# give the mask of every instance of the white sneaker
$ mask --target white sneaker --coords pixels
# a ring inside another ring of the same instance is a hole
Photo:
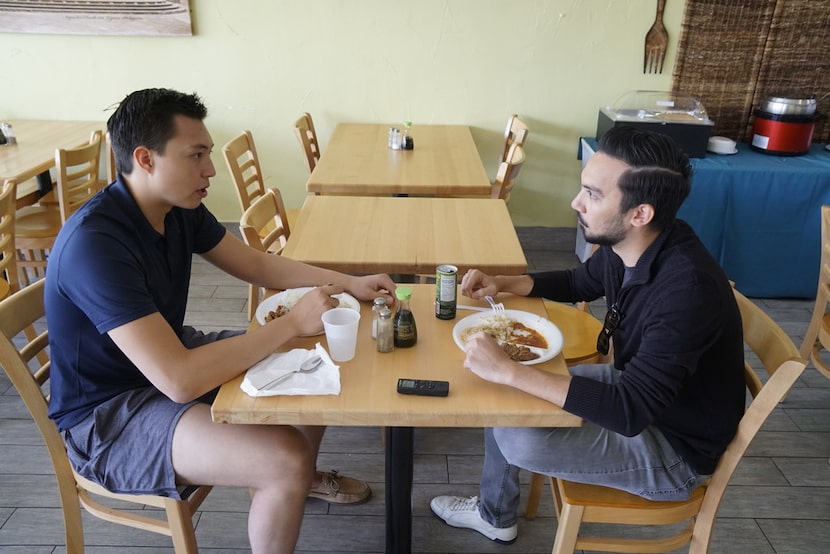
[[[468,497],[448,496],[439,496],[431,499],[430,506],[433,512],[450,526],[475,530],[491,540],[501,543],[511,544],[517,538],[517,525],[505,528],[498,528],[491,525],[482,518],[479,511],[479,501],[477,496]]]

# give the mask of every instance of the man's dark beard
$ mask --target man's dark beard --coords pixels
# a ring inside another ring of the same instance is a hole
[[[578,216],[578,220],[583,229],[585,239],[587,242],[601,246],[606,246],[610,247],[616,245],[626,237],[626,231],[620,224],[620,219],[616,220],[614,226],[610,229],[601,234],[592,235],[590,230],[589,230]]]

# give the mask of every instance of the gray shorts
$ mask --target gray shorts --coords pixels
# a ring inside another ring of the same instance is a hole
[[[195,404],[212,402],[216,390],[192,402],[181,404],[174,402],[153,386],[125,392],[96,407],[91,415],[62,433],[71,464],[79,474],[103,486],[111,492],[133,494],[148,494],[180,498],[172,461],[172,437],[179,419],[185,411]],[[191,348],[244,333],[244,331],[227,331],[205,334],[186,326],[182,340],[186,347]]]

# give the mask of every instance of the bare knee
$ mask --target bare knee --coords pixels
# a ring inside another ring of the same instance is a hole
[[[315,456],[305,436],[295,428],[287,427],[277,427],[272,429],[274,436],[270,446],[265,445],[255,468],[257,482],[251,485],[257,489],[279,488],[285,490],[296,490],[306,494],[310,488],[315,469]]]

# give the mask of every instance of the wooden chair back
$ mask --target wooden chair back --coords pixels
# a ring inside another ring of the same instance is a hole
[[[528,126],[521,120],[517,114],[512,114],[508,119],[504,137],[504,143],[501,157],[499,161],[500,163],[508,160],[508,155],[510,147],[515,144],[523,146],[529,131]]]
[[[824,204],[821,208],[821,251],[818,283],[815,302],[811,319],[800,348],[801,357],[809,358],[817,370],[826,377],[830,379],[830,366],[822,357],[822,351],[830,351],[830,312],[827,307],[830,302],[830,206]]]
[[[16,181],[10,179],[0,183],[0,279],[4,279],[8,287],[7,292],[12,293],[19,289],[19,280],[16,260],[15,239]],[[6,295],[0,294],[0,300]]]
[[[716,514],[729,481],[747,448],[764,422],[802,373],[806,363],[786,333],[763,311],[739,292],[734,290],[743,321],[744,342],[758,357],[770,376],[764,385],[750,364],[745,364],[745,380],[752,399],[740,422],[736,434],[721,457],[711,479],[693,492],[689,500],[664,502],[648,500],[616,489],[567,481],[548,477],[558,517],[558,524],[553,550],[554,554],[572,553],[576,549],[619,552],[668,552],[689,544],[689,554],[702,554],[708,552]],[[657,538],[650,535],[643,538],[582,535],[579,530],[583,522],[597,522],[627,525],[647,525],[649,534],[654,533],[654,526],[687,523],[679,532]],[[533,474],[526,515],[530,519],[535,518],[543,477],[538,474]]]
[[[97,130],[92,133],[89,143],[80,147],[68,149],[57,149],[55,154],[56,174],[57,172],[56,184],[60,215],[62,225],[84,203],[100,189],[99,171],[102,137],[101,131]]]
[[[243,239],[248,245],[261,251],[279,255],[283,250],[290,235],[288,217],[281,194],[279,189],[268,189],[264,195],[254,201],[241,217],[239,226]],[[249,285],[248,312],[249,321],[253,317],[260,300],[261,287]]]
[[[118,172],[111,139],[109,132],[105,133],[105,143],[107,167],[107,184],[114,182],[116,180]]]
[[[235,186],[242,211],[248,209],[252,202],[265,194],[264,180],[252,133],[247,129],[226,144],[221,150]]]
[[[513,144],[509,149],[506,160],[500,163],[497,171],[496,178],[492,186],[491,193],[491,197],[503,199],[505,202],[509,202],[509,198],[515,183],[517,177],[525,160],[525,153],[523,148],[517,144]]]
[[[305,111],[295,122],[294,127],[295,133],[302,148],[304,157],[309,174],[313,171],[320,157],[320,148],[316,132],[311,115]]]
[[[186,500],[177,500],[167,497],[144,495],[114,494],[75,473],[66,454],[64,443],[55,424],[48,416],[48,382],[50,374],[50,363],[48,359],[48,333],[45,329],[31,339],[21,340],[19,335],[28,327],[44,327],[44,280],[40,280],[0,302],[0,364],[29,411],[45,443],[55,471],[64,520],[67,554],[83,554],[84,542],[81,506],[93,515],[108,521],[170,536],[176,553],[196,554],[198,550],[192,520],[195,511],[210,491],[212,487],[191,487],[182,493]],[[144,505],[160,508],[166,519],[149,516],[155,512],[142,509]],[[122,502],[130,503],[126,509],[115,507]],[[38,355],[47,355],[44,362],[38,361]],[[109,499],[107,505],[101,502],[98,497]]]

